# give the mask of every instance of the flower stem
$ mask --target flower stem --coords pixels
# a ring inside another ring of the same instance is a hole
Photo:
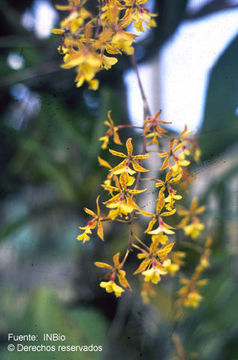
[[[143,130],[144,128],[144,124],[147,117],[148,116],[152,116],[152,115],[145,92],[143,86],[138,69],[137,63],[134,54],[129,58],[131,58],[131,62],[136,74],[138,84],[142,99],[143,103]],[[131,222],[129,226],[128,251],[129,250],[131,250],[133,242],[132,238],[133,236],[133,224],[134,220],[135,210],[133,210],[131,214]],[[135,189],[138,189],[141,178],[141,175],[140,171],[137,175]],[[146,149],[146,138],[144,134],[143,139],[143,149],[142,154],[146,154],[147,150]],[[135,194],[134,199],[137,198]]]
[[[144,116],[144,120],[145,120],[147,116],[152,116],[152,115],[148,102],[142,83],[139,73],[137,63],[134,55],[135,54],[131,55],[131,59],[132,65],[135,71],[138,83],[138,84],[140,91],[143,102]]]

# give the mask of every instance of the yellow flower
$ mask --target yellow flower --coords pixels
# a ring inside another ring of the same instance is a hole
[[[152,26],[156,26],[156,22],[151,18],[157,16],[157,14],[153,14],[149,12],[147,8],[142,5],[148,1],[146,0],[125,0],[125,3],[127,7],[127,9],[120,23],[122,27],[125,27],[129,25],[133,22],[133,26],[135,27],[137,31],[145,31],[143,27],[143,23],[144,21],[147,27],[147,28],[151,28]]]
[[[111,68],[112,66],[118,62],[117,58],[113,57],[109,57],[104,55],[102,57],[102,63],[105,69],[107,70]]]
[[[163,232],[167,234],[174,234],[174,232],[170,229],[174,228],[168,224],[164,222],[163,217],[167,217],[172,215],[176,212],[176,208],[169,211],[162,212],[163,208],[165,204],[164,188],[162,188],[159,193],[159,195],[157,199],[156,210],[156,214],[153,214],[153,216],[151,220],[148,225],[147,230],[146,228],[145,233],[150,233],[148,234],[154,235],[163,234]],[[159,226],[156,229],[152,230],[157,221]]]
[[[191,291],[187,296],[184,302],[184,305],[187,307],[192,307],[197,308],[202,299],[202,296],[196,291]]]
[[[104,121],[104,124],[108,126],[110,128],[106,131],[105,136],[99,138],[99,141],[103,141],[102,148],[105,149],[107,148],[109,141],[110,136],[114,137],[113,138],[114,143],[119,144],[117,145],[122,145],[121,141],[118,134],[118,126],[115,126],[113,121],[111,117],[111,111],[108,111],[107,116],[108,116],[108,120]]]
[[[166,268],[167,270],[171,276],[174,276],[179,269],[180,268],[178,264],[172,263],[167,267]]]
[[[106,46],[106,50],[107,50],[109,54],[112,53],[121,53],[122,51],[126,53],[127,55],[131,55],[134,53],[134,49],[132,46],[132,44],[136,36],[136,35],[130,33],[122,30],[121,30],[115,34],[112,38],[110,46]]]
[[[184,230],[186,235],[190,235],[193,238],[197,238],[200,234],[200,233],[204,228],[204,224],[203,224],[198,221],[196,221],[191,224],[184,227]]]
[[[143,261],[142,262],[134,273],[135,274],[137,274],[149,269],[152,264],[153,268],[157,268],[161,269],[161,267],[164,271],[164,267],[169,266],[171,262],[169,259],[167,259],[169,253],[171,252],[174,245],[174,242],[168,243],[159,247],[161,240],[161,235],[156,235],[158,236],[152,236],[152,241],[150,247],[145,246],[145,250],[141,248],[135,244],[132,246],[141,251],[137,256],[139,259],[143,259]],[[162,238],[168,237],[162,235]],[[139,238],[137,240],[140,242]]]
[[[199,219],[196,215],[198,215],[204,212],[205,208],[205,206],[202,206],[198,207],[198,199],[195,197],[194,197],[191,203],[189,210],[182,208],[178,210],[178,215],[183,216],[185,216],[177,226],[177,228],[185,228],[185,226],[190,222],[188,221],[192,220],[192,225],[196,223],[200,224]],[[194,228],[195,227],[191,226],[188,225],[187,230],[187,231],[189,235],[191,231],[193,234],[193,230],[201,231],[203,229],[200,225]]]
[[[183,198],[181,197],[183,196],[175,194],[177,193],[172,187],[168,186],[169,195],[165,198],[165,202],[169,203],[167,204],[166,205],[166,209],[170,211],[171,210],[175,207],[175,200],[179,200]]]
[[[148,145],[150,145],[154,143],[157,144],[159,144],[158,138],[161,138],[166,132],[167,134],[167,130],[160,126],[160,124],[171,124],[171,122],[167,122],[162,120],[159,120],[158,118],[161,113],[161,111],[160,111],[156,113],[154,117],[150,116],[144,121],[144,134],[146,137],[147,138],[152,138],[148,143]],[[152,132],[150,132],[151,130],[152,128]]]
[[[82,234],[77,236],[77,240],[81,241],[82,239],[83,243],[84,243],[90,240],[90,236],[88,236],[92,234],[91,228],[92,229],[96,227],[96,223],[91,224],[93,225],[87,225],[84,227],[80,227],[81,230],[85,230]]]
[[[125,154],[109,149],[109,150],[112,154],[118,157],[125,158],[125,159],[110,171],[115,174],[120,174],[126,172],[131,175],[132,175],[136,172],[147,172],[148,170],[142,167],[136,160],[138,160],[147,159],[150,155],[151,154],[136,155],[132,155],[133,151],[132,139],[128,138],[126,142],[127,154],[126,156]],[[130,165],[131,163],[134,169],[133,171],[130,167]]]
[[[114,196],[110,199],[103,203],[108,207],[112,209],[117,209],[110,212],[108,216],[114,219],[118,216],[130,214],[133,210],[137,210],[142,214],[150,216],[152,214],[147,213],[140,209],[133,199],[133,195],[139,194],[145,192],[147,189],[140,190],[127,188],[128,185],[131,185],[131,177],[129,177],[127,173],[122,173],[120,176],[120,181],[116,187],[114,186],[102,185],[103,188],[112,192],[118,192],[118,194]]]
[[[201,256],[200,261],[200,266],[204,269],[210,266],[209,259],[209,253],[206,253],[206,252]]]
[[[97,235],[102,239],[100,240],[104,240],[104,237],[102,223],[100,222],[104,219],[100,216],[99,197],[99,195],[96,200],[97,212],[97,214],[91,210],[87,208],[84,208],[84,210],[88,215],[92,216],[92,220],[89,221],[87,225],[83,227],[78,227],[82,230],[85,230],[83,234],[79,235],[77,238],[77,240],[81,240],[84,242],[83,243],[89,240],[91,238],[87,235],[92,233],[91,230],[95,228],[97,225]]]
[[[173,171],[174,175],[175,176],[176,176],[182,171],[181,167],[183,166],[187,166],[191,163],[189,162],[191,161],[185,160],[185,155],[187,154],[183,151],[178,155],[175,153],[183,147],[183,142],[180,143],[176,145],[177,141],[174,137],[173,139],[170,140],[169,147],[169,151],[160,151],[157,155],[161,158],[165,158],[161,167],[160,170],[164,170],[168,168],[168,167]],[[170,160],[173,159],[174,163],[173,167],[170,164]]]
[[[115,27],[118,25],[119,18],[120,14],[120,10],[124,9],[124,6],[117,0],[108,0],[105,5],[101,8],[102,13],[101,15],[101,19],[106,26]]]
[[[73,50],[71,49],[67,51],[63,61],[66,63],[61,66],[62,68],[69,69],[76,66],[77,75],[75,79],[77,87],[82,86],[85,81],[88,82],[90,88],[94,90],[98,89],[98,80],[94,79],[94,77],[101,67],[102,61],[101,56],[96,53],[89,52],[87,48],[85,47],[79,50]]]
[[[173,227],[165,223],[162,219],[163,218],[159,218],[159,226],[155,229],[151,231],[148,232],[148,234],[155,235],[162,234],[164,233],[168,235],[174,234],[174,231],[170,229],[173,229]]]
[[[151,269],[142,272],[142,273],[145,277],[144,281],[147,282],[151,281],[152,283],[157,284],[161,279],[160,275],[164,275],[168,273],[167,272],[166,270],[159,269],[161,268],[152,267]]]
[[[148,10],[141,7],[139,9],[135,9],[135,12],[133,17],[135,21],[134,22],[133,24],[136,30],[139,31],[144,32],[145,30],[143,26],[143,22],[145,22],[148,29],[149,28],[154,27],[156,26],[156,22],[151,18],[156,16],[158,15],[150,13],[147,11]]]
[[[190,161],[185,159],[186,153],[186,151],[184,151],[179,154],[179,155],[175,157],[175,163],[171,168],[171,169],[175,175],[176,174],[181,173],[182,169],[181,167],[185,167],[189,165],[190,165]]]
[[[110,293],[113,292],[115,293],[116,297],[120,297],[122,293],[123,291],[124,293],[124,289],[116,284],[116,283],[111,280],[107,282],[102,282],[100,283],[100,287],[105,288],[106,292]]]
[[[81,8],[78,12],[77,9],[74,7],[73,7],[69,10],[71,10],[69,16],[64,19],[60,24],[61,28],[64,29],[69,29],[73,35],[78,29],[78,28],[84,24],[85,19],[89,18],[93,15],[84,8]],[[59,7],[58,8],[60,11]]]
[[[194,153],[194,159],[196,163],[197,161],[197,164],[200,160],[201,154],[201,150],[198,148],[197,147]]]
[[[127,257],[129,252],[127,251],[121,263],[119,262],[120,253],[116,253],[113,257],[113,259],[114,267],[106,263],[100,262],[95,262],[94,264],[98,267],[103,268],[110,269],[110,281],[106,282],[101,282],[100,285],[101,287],[106,289],[107,292],[115,292],[116,297],[119,297],[124,290],[122,287],[118,286],[115,282],[115,278],[117,277],[119,281],[120,285],[124,286],[123,287],[131,290],[130,284],[128,282],[126,278],[126,273],[122,268]]]
[[[67,56],[63,57],[66,64],[62,67],[68,69],[77,65],[77,87],[81,87],[86,80],[90,89],[95,90],[98,88],[98,80],[94,79],[95,75],[104,68],[108,70],[117,63],[117,58],[107,56],[107,54],[122,54],[123,52],[129,55],[134,53],[133,43],[137,35],[123,30],[133,22],[135,27],[139,30],[144,31],[143,22],[149,28],[157,25],[153,19],[155,14],[150,14],[143,4],[149,0],[134,0],[128,4],[119,0],[111,0],[103,1],[97,13],[93,14],[84,7],[86,0],[68,0],[68,5],[56,5],[57,10],[68,11],[68,15],[60,22],[60,29],[52,29],[53,34],[63,35],[61,47],[67,48]],[[92,56],[101,62],[100,63],[92,62]],[[62,53],[61,48],[58,52]]]
[[[157,235],[152,235],[152,240],[153,242],[156,241],[162,245],[164,245],[168,243],[169,241],[169,240],[168,236],[164,235],[161,233]]]

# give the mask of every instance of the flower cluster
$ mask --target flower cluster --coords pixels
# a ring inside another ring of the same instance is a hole
[[[192,279],[183,278],[179,281],[184,285],[178,292],[179,299],[178,300],[178,304],[182,304],[187,307],[198,307],[202,299],[202,297],[199,292],[199,287],[203,286],[207,284],[207,279],[200,279],[201,275],[204,271],[210,265],[209,260],[211,250],[210,249],[213,240],[209,237],[206,242],[203,250],[200,257],[199,263],[195,269],[194,273],[191,278]]]
[[[103,150],[108,150],[114,161],[118,161],[114,166],[101,157],[98,157],[99,164],[107,169],[107,174],[102,186],[108,197],[101,205],[99,195],[96,200],[96,210],[84,209],[91,218],[86,225],[79,228],[83,231],[76,238],[84,243],[89,241],[95,229],[100,240],[104,240],[103,223],[108,222],[119,222],[128,226],[128,240],[125,246],[125,254],[120,262],[119,251],[113,257],[113,265],[96,261],[95,266],[109,270],[100,286],[110,293],[114,293],[118,298],[127,289],[131,290],[124,268],[129,254],[138,251],[136,260],[138,264],[134,272],[143,281],[141,295],[146,302],[154,293],[154,288],[166,275],[174,276],[184,264],[185,253],[177,248],[176,234],[183,229],[185,235],[194,239],[198,238],[205,226],[198,217],[205,209],[204,205],[199,207],[197,198],[193,199],[189,209],[177,206],[177,202],[184,202],[183,192],[194,179],[189,169],[193,161],[198,162],[201,154],[198,144],[186,127],[178,136],[171,136],[165,126],[170,123],[160,119],[161,110],[152,117],[143,89],[134,57],[132,62],[136,72],[144,106],[144,118],[142,127],[143,149],[139,154],[134,151],[134,141],[130,136],[123,145],[119,135],[119,131],[134,125],[114,125],[110,110],[104,123],[108,127],[104,135],[99,138]],[[87,9],[87,0],[68,0],[68,5],[57,5],[56,9],[69,12],[68,16],[61,21],[59,29],[52,29],[53,33],[62,35],[62,42],[58,49],[63,56],[65,69],[75,68],[77,73],[75,81],[78,88],[87,82],[90,89],[97,90],[99,83],[96,77],[97,73],[103,69],[110,69],[118,60],[116,56],[124,53],[131,56],[134,52],[133,43],[137,35],[128,29],[131,24],[137,31],[142,32],[156,25],[154,18],[156,14],[150,13],[145,5],[149,0],[98,0],[95,14]],[[208,241],[202,254],[200,261],[191,280],[182,278],[182,282],[185,286],[178,292],[180,303],[185,306],[197,306],[201,299],[197,288],[204,284],[204,280],[199,280],[201,274],[208,264],[210,242]],[[145,211],[140,204],[141,194],[145,197],[148,192],[142,185],[146,183],[152,184],[154,197],[154,207],[152,212]],[[153,154],[157,161],[157,178],[148,177],[150,161]],[[138,223],[145,224],[143,239],[139,237],[136,230]],[[111,148],[111,141],[118,146],[125,146],[125,152]],[[177,215],[184,217],[177,226]],[[148,166],[143,165],[144,160]]]
[[[167,275],[174,276],[184,263],[185,252],[173,250],[176,246],[175,236],[177,231],[182,228],[186,235],[197,238],[204,226],[196,216],[203,212],[205,207],[198,207],[198,200],[194,198],[189,210],[182,208],[178,211],[179,215],[184,216],[183,220],[176,226],[174,217],[177,210],[177,201],[182,200],[180,184],[186,182],[184,175],[184,168],[189,174],[189,166],[194,158],[199,145],[190,137],[191,133],[187,131],[187,127],[176,137],[172,137],[167,134],[167,130],[162,126],[168,123],[159,119],[160,112],[156,113],[154,117],[149,116],[145,119],[143,128],[144,148],[142,154],[135,154],[132,139],[128,138],[125,144],[126,152],[120,152],[108,147],[111,141],[117,145],[123,146],[118,132],[129,125],[115,125],[110,112],[108,112],[108,120],[104,122],[109,128],[99,140],[103,141],[102,149],[108,149],[109,153],[120,160],[114,167],[102,158],[98,158],[100,165],[107,169],[108,173],[102,187],[108,194],[108,199],[103,202],[105,216],[102,216],[99,204],[99,197],[97,197],[97,213],[85,208],[85,212],[92,217],[86,226],[80,227],[83,232],[77,237],[84,242],[89,240],[93,229],[97,229],[98,236],[103,240],[103,221],[117,221],[127,224],[129,228],[128,242],[126,246],[126,252],[121,263],[117,252],[113,259],[114,266],[99,262],[94,263],[99,267],[110,269],[110,281],[101,281],[100,286],[108,292],[114,292],[117,297],[131,287],[126,279],[126,273],[123,269],[129,254],[133,248],[138,252],[137,256],[139,263],[134,275],[142,275],[143,282],[148,285],[142,287],[142,295],[145,300],[152,294],[151,286],[159,283],[163,277]],[[150,212],[143,210],[139,204],[139,198],[142,193],[146,193],[147,188],[139,188],[145,181],[153,184],[156,192],[154,211]],[[142,161],[148,161],[153,152],[157,158],[158,164],[158,178],[147,177],[148,169],[142,165]],[[134,229],[135,222],[140,222],[141,216],[148,220],[144,233],[144,239],[140,239]],[[156,144],[158,150],[153,150]],[[167,219],[171,218],[173,225]]]
[[[125,29],[132,24],[137,31],[141,32],[145,31],[144,25],[148,28],[156,26],[154,18],[156,15],[149,12],[145,5],[149,0],[99,0],[96,15],[86,9],[86,5],[87,0],[68,0],[68,5],[55,5],[58,10],[69,12],[68,16],[60,22],[60,28],[51,30],[55,34],[62,35],[62,42],[58,49],[60,53],[64,56],[64,63],[61,68],[69,69],[75,67],[77,74],[75,79],[77,87],[82,86],[86,81],[90,89],[97,90],[99,83],[95,77],[98,72],[103,69],[109,69],[118,61],[115,55],[124,53],[130,55],[134,52],[133,43],[137,35]]]
[[[178,210],[178,214],[184,217],[178,226],[178,228],[183,228],[186,235],[190,235],[193,239],[197,238],[200,234],[200,233],[204,228],[204,224],[202,224],[197,216],[198,215],[204,212],[205,208],[205,206],[198,207],[198,199],[194,198],[190,206],[189,210],[185,209],[180,209]]]
[[[114,267],[106,263],[100,262],[94,262],[97,267],[109,269],[110,271],[108,275],[110,276],[110,280],[106,282],[104,281],[101,282],[100,285],[103,288],[109,293],[114,292],[117,297],[121,296],[121,293],[125,290],[120,286],[115,283],[116,278],[118,278],[119,284],[123,286],[124,288],[131,289],[131,288],[126,278],[126,273],[122,268],[126,259],[128,255],[128,251],[127,251],[124,258],[120,264],[120,260],[119,262],[120,253],[115,254],[113,258]]]

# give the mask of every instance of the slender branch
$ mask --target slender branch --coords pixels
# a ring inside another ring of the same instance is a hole
[[[126,260],[129,254],[129,250],[127,250],[122,261],[120,265],[120,269],[123,267]]]
[[[132,247],[133,243],[132,239],[133,233],[133,225],[134,215],[134,211],[132,211],[131,216],[131,222],[129,226],[129,230],[128,243],[128,250],[132,251]]]
[[[151,116],[152,115],[145,93],[142,83],[139,73],[137,63],[134,55],[135,54],[131,55],[131,62],[136,74],[137,79],[143,103],[144,115],[144,120],[145,120],[147,116]]]
[[[143,249],[135,244],[132,245],[132,246],[137,249],[146,254],[148,253]]]
[[[134,55],[135,54],[131,55],[131,62],[136,74],[137,80],[141,95],[143,103],[143,113],[144,111],[143,118],[143,130],[144,128],[144,123],[146,119],[147,116],[151,116],[152,115],[143,86],[138,69],[137,63]],[[135,212],[137,210],[133,210],[131,214],[131,222],[129,226],[128,251],[129,250],[131,250],[133,241],[132,242],[133,230],[133,224]],[[141,178],[141,174],[140,171],[137,175],[135,189],[138,189],[140,180]],[[142,154],[146,154],[146,138],[144,135],[143,140],[143,149]],[[135,200],[136,196],[134,196]]]
[[[149,250],[149,248],[145,243],[141,241],[137,235],[134,235],[137,241],[141,244],[148,250]]]
[[[118,125],[117,127],[118,129],[127,128],[132,128],[143,129],[145,128],[141,126],[129,125]]]
[[[179,337],[178,334],[174,333],[172,335],[172,339],[175,345],[177,353],[179,357],[179,360],[186,360],[186,354],[184,349],[182,345]]]
[[[126,220],[120,219],[114,219],[115,221],[123,223],[130,224],[131,222]],[[111,219],[110,218],[110,220],[111,220]]]

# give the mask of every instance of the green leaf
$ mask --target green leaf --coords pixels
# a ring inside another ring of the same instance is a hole
[[[201,133],[200,145],[203,150],[203,158],[208,158],[221,153],[234,143],[236,143],[238,138],[238,118],[236,113],[238,106],[238,68],[237,64],[238,52],[238,37],[236,37],[227,48],[216,63],[211,73],[207,95],[203,123]]]

